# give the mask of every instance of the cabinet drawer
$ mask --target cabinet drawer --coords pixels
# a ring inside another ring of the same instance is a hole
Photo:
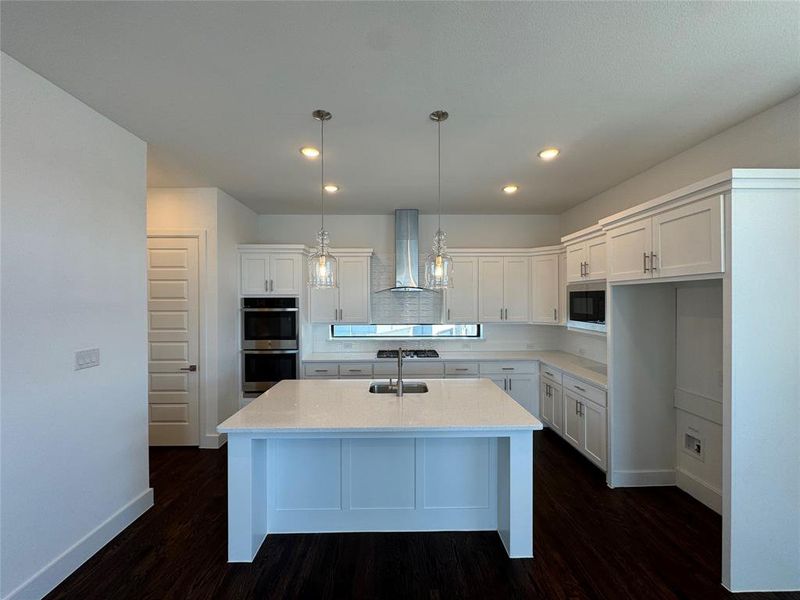
[[[517,373],[536,374],[535,362],[516,361],[514,362],[484,362],[480,363],[480,372],[485,375],[490,374],[513,374]]]
[[[540,370],[539,368],[540,375],[548,379],[553,383],[558,384],[562,384],[562,379],[563,373],[558,369],[556,369],[544,363],[540,363]]]
[[[471,376],[478,376],[479,372],[479,363],[445,363],[445,374],[448,375]]]
[[[306,377],[337,378],[339,373],[339,365],[336,363],[308,363],[304,365],[304,373]]]
[[[339,363],[339,375],[342,377],[372,377],[373,371],[373,367],[372,363]]]
[[[581,396],[586,399],[590,400],[599,405],[605,407],[606,405],[606,391],[564,374],[563,381],[563,387]]]
[[[442,362],[432,362],[416,363],[411,359],[406,359],[403,364],[403,375],[404,379],[414,377],[442,378],[444,374],[444,367]],[[386,377],[397,377],[397,363],[393,361],[385,363],[377,363],[374,367],[374,373],[375,377],[381,376]]]

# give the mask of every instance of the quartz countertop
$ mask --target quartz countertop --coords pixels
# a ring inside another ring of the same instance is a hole
[[[607,374],[606,365],[583,357],[562,351],[465,351],[459,352],[439,351],[440,356],[436,358],[411,358],[405,359],[406,364],[420,362],[462,361],[485,362],[514,361],[538,361],[567,372],[571,375],[588,383],[607,389]],[[312,353],[302,358],[302,362],[333,362],[337,363],[358,362],[370,362],[375,363],[396,362],[397,358],[378,359],[375,352],[368,353]]]
[[[398,396],[391,394],[373,394],[368,391],[369,380],[346,380],[306,379],[302,380],[284,380],[263,394],[218,426],[217,431],[225,433],[271,433],[372,432],[436,431],[541,430],[543,424],[488,379],[425,379],[429,389],[427,393]]]

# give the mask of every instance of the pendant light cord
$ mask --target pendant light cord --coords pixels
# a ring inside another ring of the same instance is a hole
[[[437,123],[437,138],[438,144],[437,157],[438,179],[438,231],[441,231],[441,122],[440,119]]]
[[[321,201],[321,231],[324,231],[324,159],[325,155],[324,150],[324,119],[320,119],[321,131],[320,155],[321,161],[321,181],[320,185]]]

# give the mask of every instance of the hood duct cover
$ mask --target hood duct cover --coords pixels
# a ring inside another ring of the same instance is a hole
[[[404,292],[435,291],[419,286],[419,209],[396,209],[395,214],[395,286],[381,291]]]

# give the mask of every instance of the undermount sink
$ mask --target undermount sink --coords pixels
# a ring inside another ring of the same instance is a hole
[[[375,382],[370,384],[369,389],[369,393],[382,394],[397,394],[397,385],[394,383],[389,383]],[[403,394],[415,394],[428,392],[428,388],[426,382],[410,381],[403,383]]]

